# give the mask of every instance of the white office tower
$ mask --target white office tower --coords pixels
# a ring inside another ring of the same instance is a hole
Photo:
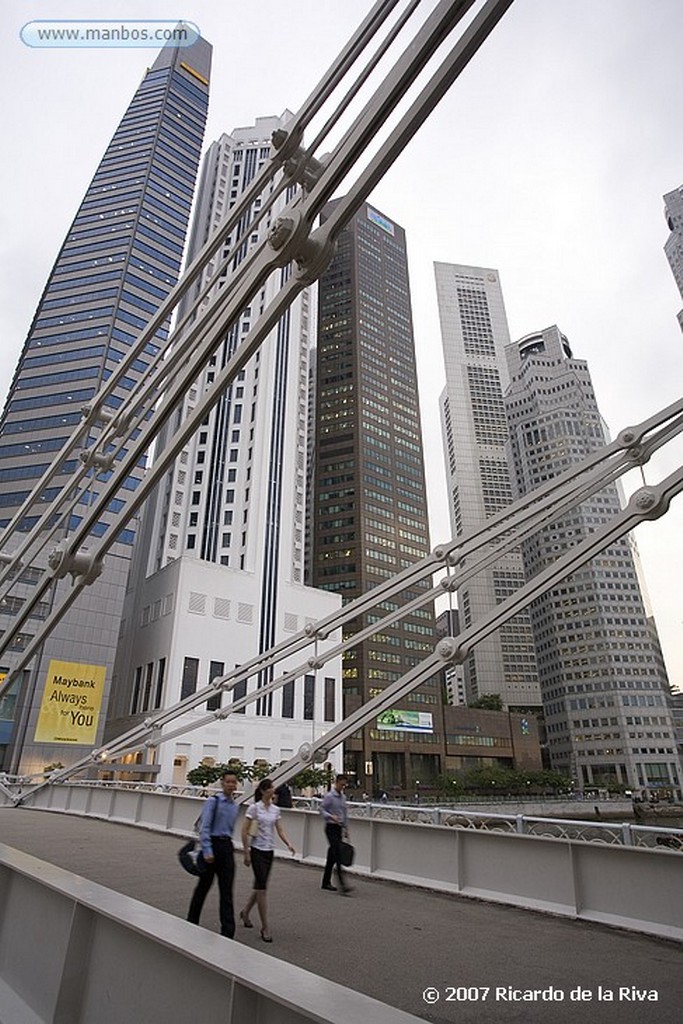
[[[645,609],[631,544],[627,536],[579,569],[560,585],[535,600],[531,610],[552,767],[571,773],[579,788],[619,786],[671,793],[680,792],[681,774],[670,709],[667,705],[667,681],[655,628]],[[511,380],[505,397],[510,430],[510,458],[516,496],[525,495],[605,444],[603,429],[586,362],[573,357],[567,338],[555,326],[527,336],[506,348]],[[532,577],[617,514],[622,506],[617,488],[611,485],[548,525],[522,545],[527,576]]]
[[[440,399],[452,530],[456,538],[468,532],[511,503],[512,493],[505,451],[507,428],[503,395],[507,380],[504,346],[510,341],[498,272],[484,268],[438,263],[434,265],[447,385]],[[474,648],[465,663],[465,681],[468,704],[486,694],[500,694],[506,709],[540,707],[541,701],[529,614],[524,611]],[[525,582],[521,553],[516,549],[463,585],[457,595],[461,628],[465,628],[483,617]]]
[[[670,231],[670,235],[665,244],[664,249],[681,296],[683,299],[683,185],[664,196],[665,210],[665,218]],[[683,331],[683,309],[678,314],[678,322]]]
[[[304,291],[219,401],[160,484],[145,513],[117,665],[115,718],[109,720],[108,735],[114,735],[157,707],[172,705],[197,689],[339,607],[340,597],[303,586],[310,296]],[[179,780],[203,758],[282,761],[341,715],[341,664],[336,663],[322,670],[320,680],[297,680],[295,686],[249,706],[246,712],[172,742],[173,774],[165,745],[159,748],[162,781]],[[288,123],[290,112],[280,117],[257,118],[255,126],[237,129],[212,144],[204,160],[188,254],[191,261],[269,157],[272,132]],[[168,429],[172,431],[192,409],[291,272],[285,268],[274,273],[224,339],[179,408]],[[231,268],[262,238],[295,190],[288,189],[236,253]],[[216,254],[200,287],[215,274],[220,289],[231,271],[217,271],[222,258],[230,252],[235,239],[227,238],[223,254]],[[270,681],[268,672],[248,681],[249,691]],[[254,200],[257,211],[265,201],[265,195]]]

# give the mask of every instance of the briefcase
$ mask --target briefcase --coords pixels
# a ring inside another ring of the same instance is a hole
[[[349,867],[353,864],[354,856],[354,847],[349,843],[343,840],[339,845],[339,860],[342,866]]]

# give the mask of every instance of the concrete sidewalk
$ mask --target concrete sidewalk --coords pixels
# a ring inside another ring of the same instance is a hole
[[[683,1002],[683,947],[671,942],[518,909],[366,879],[355,879],[353,896],[349,900],[320,890],[320,872],[287,859],[274,864],[269,891],[273,945],[262,944],[257,927],[248,931],[238,924],[236,940],[438,1024],[466,1024],[470,1022],[572,1024],[580,1017],[597,1024],[679,1024]],[[1,808],[0,841],[184,919],[193,887],[193,878],[182,871],[176,857],[179,838],[127,826],[25,808]],[[252,876],[237,854],[235,905],[238,910],[246,902]],[[202,926],[218,931],[217,893],[208,896]]]

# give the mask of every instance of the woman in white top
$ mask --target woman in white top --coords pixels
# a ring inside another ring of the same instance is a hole
[[[261,937],[264,942],[273,942],[268,925],[266,892],[268,879],[273,859],[276,833],[293,855],[295,850],[286,835],[280,821],[280,809],[273,803],[274,789],[271,779],[264,779],[258,786],[255,796],[256,802],[247,809],[242,827],[242,842],[245,866],[252,866],[254,877],[253,891],[246,905],[239,915],[245,928],[251,928],[250,913],[253,907],[257,906],[261,924]]]

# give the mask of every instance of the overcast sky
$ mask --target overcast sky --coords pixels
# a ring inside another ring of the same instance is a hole
[[[370,199],[407,231],[434,545],[450,536],[437,402],[444,383],[432,262],[468,263],[500,270],[512,340],[556,322],[568,337],[575,355],[588,361],[601,410],[613,434],[651,415],[680,395],[683,339],[675,317],[682,304],[662,248],[668,234],[661,195],[683,184],[683,4],[678,0],[517,0],[478,55]],[[0,396],[4,400],[21,346],[54,259],[103,152],[155,51],[140,49],[38,49],[25,46],[18,35],[25,22],[42,19],[183,19],[195,23],[214,48],[207,141],[260,117],[298,108],[371,5],[370,0],[179,0],[178,5],[154,0],[5,0],[0,9],[0,58],[4,80],[0,308],[1,341]],[[662,521],[641,526],[636,535],[672,682],[683,688],[683,603],[679,578],[683,557],[683,496]],[[644,471],[653,483],[680,462],[683,445]]]

